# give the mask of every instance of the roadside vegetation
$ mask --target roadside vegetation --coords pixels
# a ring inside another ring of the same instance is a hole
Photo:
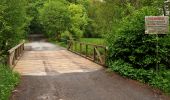
[[[169,58],[170,60],[170,38],[169,34],[163,36],[159,34],[159,41],[158,45],[159,51],[157,57],[156,46],[157,42],[156,39],[156,35],[145,35],[145,19],[144,21],[145,16],[158,16],[163,14],[162,7],[164,3],[164,0],[155,0],[147,1],[149,0],[131,1],[125,1],[125,2],[117,0],[105,0],[104,2],[93,0],[95,1],[91,0],[87,3],[77,2],[71,2],[77,4],[82,4],[86,10],[84,10],[88,16],[88,23],[84,23],[85,26],[82,31],[84,35],[78,35],[74,34],[70,35],[74,31],[70,31],[69,29],[61,34],[61,40],[72,39],[78,41],[88,43],[101,44],[109,47],[108,55],[108,59],[107,63],[109,68],[113,71],[118,73],[123,76],[148,84],[165,92],[170,94],[170,74],[169,76],[170,70],[170,63]],[[81,49],[83,54],[85,51],[85,47]],[[75,48],[79,48],[79,45],[72,47]],[[104,38],[98,40],[92,38]],[[76,49],[78,53],[81,50]],[[91,48],[91,55],[93,50]],[[156,67],[158,63],[159,68]],[[104,43],[101,42],[105,39]],[[76,24],[79,25],[81,24]]]
[[[156,56],[157,52],[156,51],[156,35],[145,35],[145,22],[144,20],[145,16],[154,16],[163,15],[163,10],[164,0],[10,0],[10,2],[7,0],[1,0],[0,5],[0,97],[4,100],[8,98],[10,94],[12,89],[17,85],[18,81],[19,75],[13,72],[8,68],[7,63],[7,51],[14,46],[19,43],[23,39],[27,39],[28,34],[43,34],[48,38],[50,42],[56,43],[62,46],[66,47],[67,40],[73,40],[86,43],[108,46],[108,56],[107,65],[111,71],[116,72],[125,77],[133,79],[150,85],[161,90],[166,93],[170,93],[170,34],[164,35],[159,35],[158,51],[158,56]],[[93,52],[92,47],[89,51],[89,56]],[[82,52],[86,52],[84,46]],[[158,69],[156,68],[157,64],[160,65]],[[79,49],[76,50],[80,51]]]
[[[20,78],[19,74],[12,71],[9,67],[9,66],[4,65],[0,64],[0,100],[9,100],[9,98],[11,95],[11,90],[12,92],[14,88],[19,82],[19,78]]]
[[[93,44],[100,45],[106,45],[105,42],[106,42],[104,38],[82,38],[81,37],[80,42]]]
[[[23,39],[24,39],[27,33],[28,24],[30,19],[27,17],[26,12],[26,1],[22,0],[9,0],[11,1],[5,0],[1,0],[0,3],[0,100],[8,100],[11,95],[11,93],[16,85],[19,83],[19,74],[16,73],[12,71],[6,63],[7,63],[7,57],[8,53],[7,51],[11,48],[16,45]]]
[[[135,6],[132,5],[135,3],[125,3],[127,9],[123,9],[123,13],[126,13],[126,16],[122,15],[121,21],[117,22],[118,27],[111,32],[108,36],[106,40],[107,40],[109,49],[108,60],[108,65],[111,70],[118,73],[123,76],[126,77],[137,80],[141,82],[149,84],[154,87],[158,88],[163,91],[167,93],[170,93],[170,60],[170,36],[169,34],[165,35],[159,35],[158,50],[158,56],[157,53],[157,44],[156,35],[146,35],[145,32],[145,16],[157,16],[162,15],[162,10],[157,10],[162,7],[163,3],[164,2],[160,0],[156,0],[148,2],[144,0],[139,1],[141,2],[136,2]],[[157,65],[158,63],[158,67],[157,69]]]

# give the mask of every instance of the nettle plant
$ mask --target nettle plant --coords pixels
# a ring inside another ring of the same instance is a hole
[[[159,62],[160,67],[167,68],[169,67],[170,69],[170,60],[169,62],[170,56],[170,35],[159,35],[159,44],[158,42],[159,47],[158,56],[157,54],[157,50],[156,48],[157,44],[156,35],[146,35],[145,32],[145,16],[154,16],[159,15],[159,13],[157,9],[152,7],[145,7],[140,10],[136,11],[132,14],[126,17],[122,20],[120,28],[119,27],[116,31],[116,33],[112,33],[112,37],[111,35],[108,39],[109,43],[109,58],[112,62],[113,61],[120,59],[130,64],[132,64],[133,67],[138,68],[150,69],[151,68],[155,69],[156,67],[157,62]]]

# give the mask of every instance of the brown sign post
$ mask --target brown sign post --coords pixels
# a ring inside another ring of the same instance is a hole
[[[146,16],[145,19],[145,34],[167,34],[169,31],[169,17],[167,16]]]
[[[159,48],[159,43],[158,45],[159,41],[159,37],[158,34],[168,34],[169,32],[169,17],[167,16],[146,16],[145,19],[145,34],[156,34],[157,45],[156,48],[156,55],[158,60]],[[160,71],[158,71],[159,69],[159,62],[157,59],[157,63],[156,68],[157,73]]]

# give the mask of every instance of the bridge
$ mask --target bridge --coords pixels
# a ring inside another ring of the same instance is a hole
[[[65,48],[59,46],[45,41],[33,41],[28,43],[22,43],[17,46],[9,51],[10,52],[9,63],[13,69],[21,74],[21,81],[19,85],[13,92],[13,95],[11,96],[11,100],[159,100],[163,97],[158,97],[158,95],[153,93],[150,88],[146,86],[131,80],[126,79],[114,73],[107,73],[104,67],[100,65],[95,63],[88,59],[69,51]]]

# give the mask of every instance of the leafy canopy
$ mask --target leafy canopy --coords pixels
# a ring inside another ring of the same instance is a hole
[[[68,9],[68,6],[66,2],[61,0],[57,1],[59,0],[52,0],[52,1],[45,3],[43,8],[40,11],[40,19],[41,23],[43,26],[46,32],[47,36],[52,37],[58,38],[60,34],[66,30],[67,30],[70,25],[70,21]]]

